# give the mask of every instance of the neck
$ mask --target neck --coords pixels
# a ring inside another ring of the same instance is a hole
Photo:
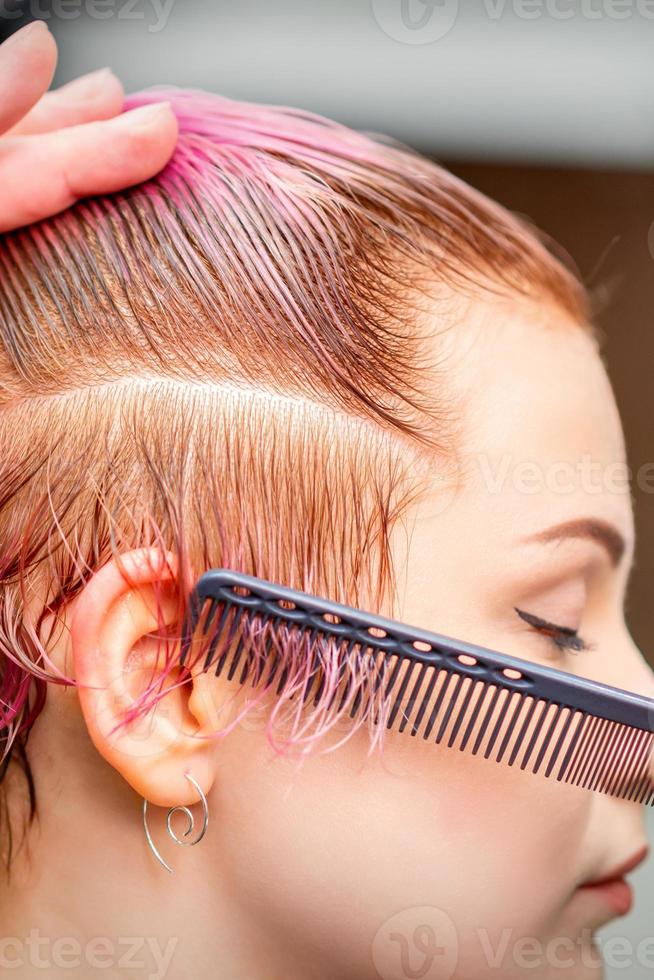
[[[243,907],[231,880],[229,814],[223,804],[221,818],[210,823],[206,838],[196,847],[179,847],[166,835],[165,810],[149,806],[148,821],[153,840],[174,873],[162,869],[147,845],[142,822],[142,800],[96,753],[83,730],[65,733],[60,744],[53,744],[54,724],[48,724],[54,705],[45,708],[30,737],[29,750],[37,795],[37,816],[22,841],[18,832],[9,879],[0,896],[0,920],[3,924],[0,961],[17,980],[32,980],[39,970],[47,969],[50,980],[67,980],[101,973],[105,977],[123,976],[123,970],[136,979],[158,980],[219,975],[226,980],[281,977],[299,980],[317,976],[313,967],[282,950],[265,908]],[[8,786],[16,810],[19,786]],[[180,836],[187,827],[183,814],[175,828]],[[219,813],[219,801],[209,798],[210,812]],[[202,849],[212,832],[212,845]]]

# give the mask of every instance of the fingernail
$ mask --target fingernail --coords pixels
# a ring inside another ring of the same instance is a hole
[[[77,96],[85,97],[102,92],[106,87],[107,83],[110,79],[115,77],[112,71],[108,66],[91,72],[81,76],[67,83],[62,87],[68,93],[72,92]]]
[[[48,25],[43,21],[37,19],[24,26],[12,34],[1,46],[6,48],[17,44],[21,44],[31,39],[41,32],[48,31]]]
[[[148,129],[158,124],[170,111],[170,102],[160,102],[130,110],[117,118],[116,122],[120,125],[130,130],[139,129]]]

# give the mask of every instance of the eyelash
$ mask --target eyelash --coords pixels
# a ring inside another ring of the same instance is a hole
[[[559,650],[570,650],[574,652],[588,651],[591,647],[582,638],[577,631],[570,628],[552,623],[534,615],[514,607],[517,614],[535,630],[548,637]]]

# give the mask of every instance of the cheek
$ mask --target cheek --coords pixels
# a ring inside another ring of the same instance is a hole
[[[425,743],[398,740],[385,755],[387,795],[401,797],[403,817],[432,859],[424,865],[432,895],[454,902],[462,922],[525,928],[532,936],[547,931],[565,906],[578,881],[593,801],[587,792],[476,756]]]
[[[295,774],[293,762],[253,750],[234,772],[238,789],[226,794],[230,811],[222,817],[231,826],[230,841],[246,859],[225,855],[237,894],[246,895],[253,908],[265,909],[266,922],[280,941],[321,949],[330,962],[344,961],[337,975],[348,976],[358,962],[361,977],[368,976],[375,936],[400,913],[429,908],[454,923],[459,942],[483,954],[478,930],[486,930],[494,943],[501,930],[514,929],[516,935],[546,936],[555,926],[571,893],[587,817],[587,794],[495,763],[403,736],[387,740],[382,757],[365,758],[367,735],[362,733],[334,752],[320,757],[309,757]]]

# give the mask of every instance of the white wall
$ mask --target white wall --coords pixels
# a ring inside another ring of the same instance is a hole
[[[421,149],[452,157],[573,163],[651,168],[654,163],[654,0],[427,0],[370,0],[51,0],[59,14],[50,19],[61,45],[60,82],[97,65],[112,64],[130,90],[157,82],[193,85],[252,100],[297,104],[335,117],[358,127],[388,131]],[[416,24],[432,5],[433,15],[422,30],[403,26],[402,3]]]

